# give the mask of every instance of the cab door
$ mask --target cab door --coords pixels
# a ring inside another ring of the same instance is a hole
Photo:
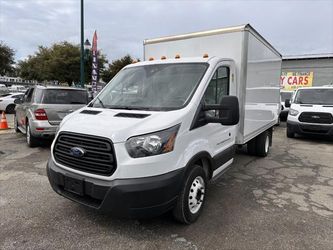
[[[215,110],[208,111],[200,111],[197,124],[193,131],[194,132],[206,139],[209,148],[210,154],[213,158],[214,165],[213,168],[213,177],[219,173],[231,163],[234,156],[235,148],[236,129],[237,125],[230,126],[226,126],[219,123],[209,123],[205,122],[205,117],[219,117],[219,111]],[[213,74],[207,86],[201,101],[202,105],[220,104],[223,97],[229,95],[236,95],[235,67],[233,61],[223,61],[217,65]]]

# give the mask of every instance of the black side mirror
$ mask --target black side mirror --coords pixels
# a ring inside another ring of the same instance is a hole
[[[19,104],[23,103],[23,99],[21,98],[16,98],[14,101],[15,104]]]
[[[219,117],[206,117],[206,121],[209,123],[220,123],[223,125],[236,125],[239,121],[239,105],[238,98],[235,96],[226,96],[224,97],[223,97],[220,104],[218,105],[205,105],[203,108],[204,111],[213,110],[218,110],[219,112]]]
[[[290,99],[286,99],[285,102],[285,107],[288,108],[291,106]]]

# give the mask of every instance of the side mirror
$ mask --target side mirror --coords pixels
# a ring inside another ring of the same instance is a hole
[[[289,108],[291,106],[290,99],[286,99],[285,102],[285,107]]]
[[[20,98],[16,98],[14,101],[15,104],[19,104],[23,103],[23,100]]]
[[[223,97],[220,104],[218,105],[205,105],[203,108],[204,111],[213,110],[218,110],[219,112],[219,117],[206,117],[206,121],[209,123],[220,123],[223,125],[234,125],[238,124],[239,120],[239,105],[238,98],[235,96],[227,96]]]

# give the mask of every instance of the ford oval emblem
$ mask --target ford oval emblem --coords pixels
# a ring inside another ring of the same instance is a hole
[[[85,152],[85,150],[79,147],[72,147],[70,150],[70,154],[75,157],[80,158],[84,156]]]

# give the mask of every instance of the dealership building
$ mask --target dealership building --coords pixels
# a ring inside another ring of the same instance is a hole
[[[299,87],[324,86],[322,85],[333,85],[333,52],[328,54],[313,54],[309,55],[289,56],[283,56],[282,67],[281,83],[284,90],[293,90]]]

